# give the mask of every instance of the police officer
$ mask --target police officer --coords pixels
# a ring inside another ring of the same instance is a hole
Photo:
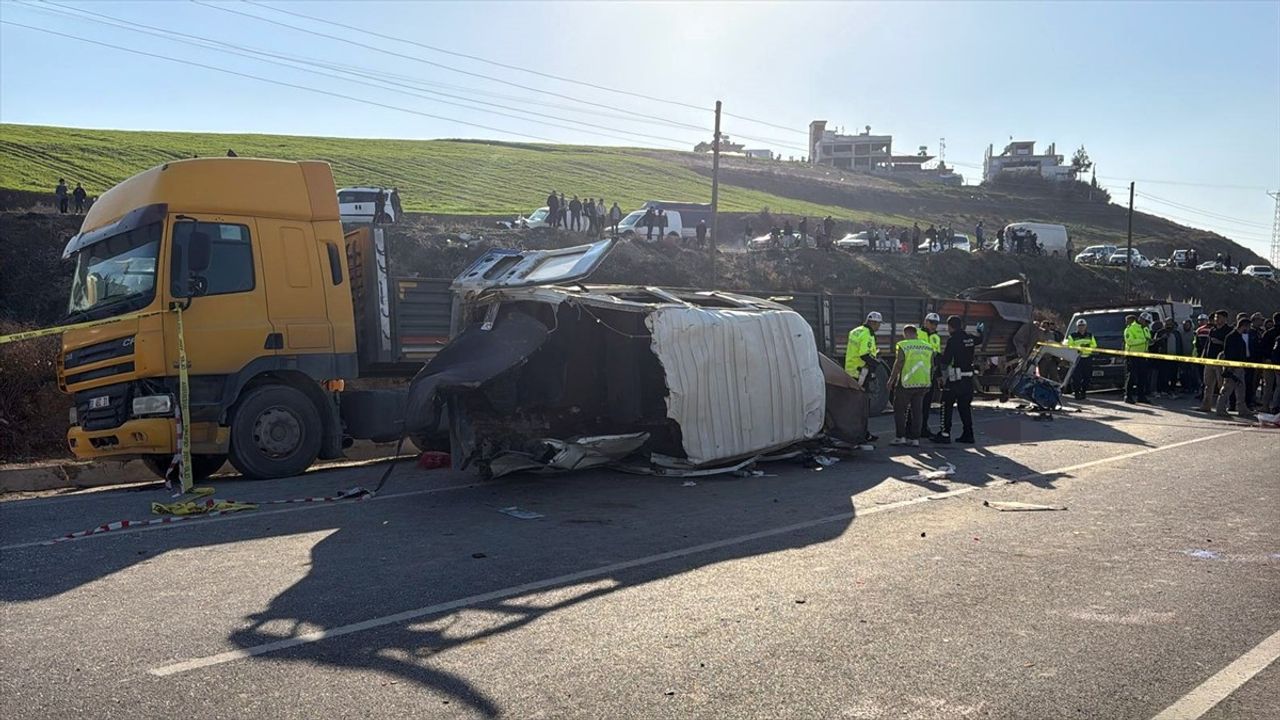
[[[942,343],[938,331],[938,326],[941,321],[940,316],[934,312],[930,312],[926,316],[918,334],[918,338],[928,343],[934,350],[933,366],[935,380],[939,373],[938,355],[942,352]],[[931,382],[929,390],[925,395],[923,415],[921,419],[921,436],[932,439],[937,436],[929,429],[932,404],[938,400],[939,390],[936,382]]]
[[[856,379],[866,389],[870,388],[875,379],[875,371],[879,364],[876,357],[877,351],[876,334],[882,323],[882,314],[874,311],[868,313],[866,322],[850,331],[847,341],[844,366],[847,373]],[[868,416],[870,415],[870,393],[863,394]],[[875,441],[877,437],[868,432],[866,439],[867,443]]]
[[[1125,397],[1124,401],[1129,404],[1149,402],[1147,395],[1147,366],[1146,359],[1141,357],[1126,357]],[[1153,318],[1149,312],[1143,312],[1138,316],[1126,315],[1127,324],[1124,331],[1124,347],[1126,352],[1147,353],[1152,336],[1148,326]]]
[[[932,383],[933,347],[927,342],[918,338],[916,326],[906,325],[903,329],[904,339],[896,344],[895,363],[889,377],[890,390],[894,390],[894,411],[896,438],[891,444],[918,447],[924,411],[924,399]]]
[[[979,339],[965,331],[961,317],[952,314],[947,320],[949,338],[938,360],[941,378],[945,384],[942,396],[942,431],[933,437],[934,442],[951,443],[953,409],[958,407],[964,433],[955,442],[970,444],[975,443],[971,407],[974,390],[973,381],[974,370],[973,365],[974,351]]]
[[[1084,400],[1090,383],[1092,374],[1091,363],[1091,349],[1097,347],[1097,340],[1088,330],[1086,319],[1079,319],[1076,324],[1076,329],[1066,339],[1067,345],[1077,349],[1080,354],[1072,376],[1072,389],[1076,400]]]

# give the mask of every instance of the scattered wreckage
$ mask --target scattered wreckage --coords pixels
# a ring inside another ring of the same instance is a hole
[[[412,380],[404,422],[411,438],[447,430],[454,469],[475,468],[490,478],[517,471],[558,472],[611,464],[626,470],[676,475],[742,470],[755,461],[822,439],[857,444],[865,435],[867,419],[860,385],[817,349],[811,327],[798,313],[776,302],[732,293],[680,291],[638,286],[581,285],[618,242],[606,240],[589,245],[545,251],[490,250],[454,280],[453,338]]]

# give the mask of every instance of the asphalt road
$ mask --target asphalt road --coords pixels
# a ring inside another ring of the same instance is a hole
[[[375,500],[265,506],[252,513],[117,531],[49,546],[42,541],[120,518],[143,519],[161,491],[116,491],[0,503],[0,713],[11,718],[609,717],[816,718],[1276,718],[1280,698],[1280,565],[1280,434],[1229,421],[1098,398],[1076,413],[1045,422],[993,407],[981,409],[978,447],[878,448],[819,471],[777,462],[762,477],[666,479],[602,472],[479,483],[472,475],[399,466]],[[376,481],[383,464],[261,483],[222,479],[218,496],[250,500],[320,495]],[[1066,511],[998,512],[983,501],[1013,501],[1066,506]],[[947,481],[911,477],[949,462],[957,469]],[[511,505],[543,515],[525,520],[499,512]]]

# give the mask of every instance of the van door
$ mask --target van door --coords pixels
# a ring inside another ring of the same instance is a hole
[[[268,311],[275,330],[266,354],[289,355],[304,353],[331,352],[333,343],[323,283],[326,276],[322,273],[319,252],[310,223],[268,219],[259,219]]]

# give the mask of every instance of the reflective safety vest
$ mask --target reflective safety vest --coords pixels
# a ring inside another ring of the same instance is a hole
[[[876,352],[876,342],[875,337],[870,328],[865,325],[861,325],[850,331],[846,348],[845,363],[845,369],[848,374],[856,377],[866,364],[862,357],[869,354],[874,356]]]
[[[903,356],[900,378],[900,385],[904,388],[924,388],[930,386],[932,376],[933,346],[928,342],[917,338],[903,340],[897,343],[896,348]]]
[[[941,354],[942,350],[942,345],[939,333],[929,331],[921,327],[920,332],[923,336],[923,339],[931,345],[935,353]]]
[[[1151,331],[1136,321],[1125,327],[1124,335],[1125,350],[1129,352],[1147,352],[1152,338]]]
[[[1091,354],[1089,348],[1097,348],[1097,343],[1096,338],[1090,333],[1084,333],[1082,336],[1072,332],[1067,339],[1067,345],[1074,348],[1078,348],[1082,357],[1089,357]]]

